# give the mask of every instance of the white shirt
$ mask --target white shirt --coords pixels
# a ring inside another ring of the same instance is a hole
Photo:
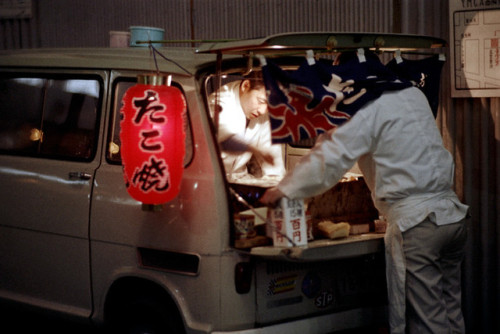
[[[418,224],[428,217],[438,225],[443,225],[457,222],[465,217],[468,207],[460,202],[452,190],[454,169],[453,156],[443,147],[442,139],[425,96],[419,89],[413,87],[404,90],[385,93],[378,99],[369,103],[357,112],[353,118],[343,125],[321,137],[315,146],[278,185],[279,189],[289,198],[304,198],[319,194],[331,188],[357,161],[371,191],[375,205],[381,214],[387,218],[388,226],[384,239],[385,244],[389,307],[389,322],[391,334],[405,334],[405,265],[402,241],[402,233]]]
[[[221,109],[219,114],[218,135],[219,144],[232,136],[237,135],[247,143],[252,144],[260,149],[270,151],[274,157],[274,165],[267,163],[264,161],[259,161],[264,176],[281,176],[285,174],[281,145],[272,145],[271,138],[271,130],[269,116],[266,114],[257,118],[251,119],[247,126],[247,119],[241,106],[239,95],[239,88],[241,81],[236,81],[228,84],[222,87],[218,96]],[[250,160],[252,156],[252,152],[240,152],[234,153],[223,151],[222,156],[226,172],[234,177],[235,173],[243,176],[247,174],[247,164]],[[215,97],[211,97],[210,102],[212,107],[215,103]]]
[[[324,192],[337,183],[341,178],[357,161],[371,191],[374,203],[381,215],[386,216],[389,223],[395,222],[402,232],[418,224],[428,216],[438,225],[453,223],[462,219],[466,214],[468,207],[460,202],[452,189],[453,184],[454,166],[452,156],[443,146],[442,139],[425,96],[419,89],[413,87],[399,91],[388,92],[361,108],[353,118],[341,126],[321,136],[315,146],[277,186],[288,198],[307,198]]]

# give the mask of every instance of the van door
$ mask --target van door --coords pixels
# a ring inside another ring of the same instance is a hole
[[[91,310],[90,274],[88,228],[91,193],[95,171],[99,164],[99,133],[101,109],[105,102],[102,97],[108,80],[106,72],[78,73],[11,73],[1,72],[0,78],[0,219],[0,297],[75,315],[89,317]]]

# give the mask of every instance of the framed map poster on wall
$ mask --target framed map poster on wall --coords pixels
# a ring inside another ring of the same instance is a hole
[[[451,97],[489,97],[500,96],[500,0],[450,0],[450,15],[451,91]]]

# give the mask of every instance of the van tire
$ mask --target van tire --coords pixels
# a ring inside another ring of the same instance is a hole
[[[107,327],[112,333],[127,334],[185,334],[183,322],[175,304],[162,289],[149,287],[128,286],[129,296],[125,297],[124,290],[120,289],[114,291],[116,299],[112,297],[113,302],[108,305],[108,316],[105,322]]]
[[[115,333],[128,334],[185,334],[184,329],[178,318],[176,318],[175,313],[170,308],[160,301],[153,297],[145,297],[126,303],[120,307],[121,311],[119,315],[111,321]]]

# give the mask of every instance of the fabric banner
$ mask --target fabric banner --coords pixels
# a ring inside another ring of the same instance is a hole
[[[363,58],[355,57],[339,65],[333,65],[329,62],[321,60],[315,61],[309,58],[295,71],[285,71],[269,60],[262,66],[262,72],[268,95],[268,105],[271,122],[273,142],[278,143],[296,142],[304,139],[313,138],[322,133],[341,125],[355,115],[358,110],[368,102],[377,98],[385,91],[402,89],[411,86],[410,82],[400,80],[380,62],[377,56]]]
[[[316,61],[312,58],[308,58],[296,71],[285,71],[270,60],[266,60],[262,65],[262,72],[268,96],[268,106],[274,143],[289,143],[311,138],[341,125],[353,117],[358,110],[367,103],[377,98],[385,91],[404,89],[412,85],[409,81],[401,80],[385,66],[381,62],[376,55],[369,54],[351,58],[340,65],[334,65],[330,62],[322,60]]]

